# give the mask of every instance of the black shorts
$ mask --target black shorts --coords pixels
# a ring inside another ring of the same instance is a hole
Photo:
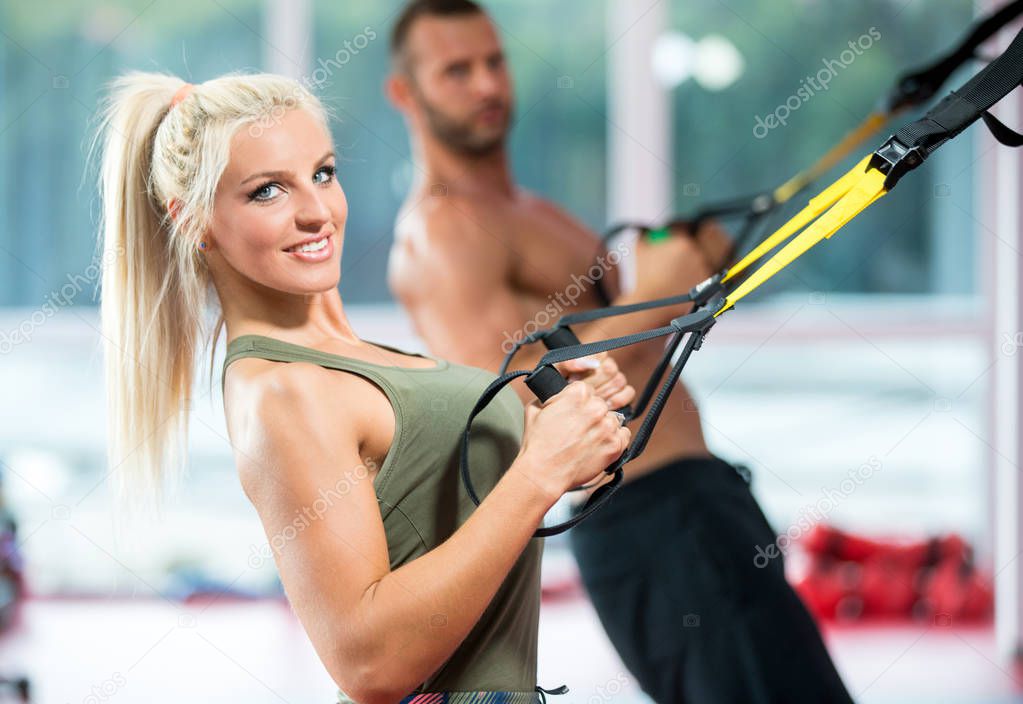
[[[607,634],[625,664],[645,692],[658,704],[817,704],[843,704],[852,702],[827,652],[815,622],[785,578],[781,556],[763,567],[763,558],[755,564],[757,545],[765,548],[777,538],[750,491],[746,473],[717,458],[680,459],[623,485],[607,504],[569,532],[569,540],[580,569],[582,580]]]

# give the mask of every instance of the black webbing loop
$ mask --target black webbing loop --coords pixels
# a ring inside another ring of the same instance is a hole
[[[1009,128],[996,118],[990,112],[986,111],[982,113],[982,118],[991,133],[997,141],[1006,146],[1017,148],[1023,145],[1023,135]]]
[[[478,506],[481,501],[472,482],[468,457],[469,441],[474,419],[493,399],[508,384],[516,378],[527,375],[529,371],[516,371],[497,378],[487,387],[477,402],[470,414],[463,432],[460,453],[460,470],[462,481],[471,500]],[[622,471],[621,467],[628,450],[603,472],[614,475],[608,483],[602,485],[591,494],[582,511],[563,523],[553,526],[539,528],[533,533],[534,538],[548,537],[561,533],[582,521],[609,500],[622,481]]]
[[[652,330],[596,342],[574,345],[548,351],[532,371],[521,370],[501,375],[489,384],[483,392],[468,417],[460,446],[460,473],[468,495],[476,506],[481,503],[472,481],[468,456],[473,421],[492,401],[503,388],[517,378],[525,376],[534,376],[545,370],[553,370],[553,364],[674,334],[675,338],[664,353],[669,362],[682,338],[689,336],[678,361],[673,366],[629,446],[617,460],[603,470],[605,474],[613,475],[610,481],[599,486],[590,496],[584,506],[569,519],[557,525],[541,527],[534,532],[534,537],[548,537],[566,531],[586,518],[606,503],[621,484],[623,477],[622,466],[642,453],[669,396],[692,352],[700,347],[707,332],[715,322],[714,313],[723,302],[719,299],[706,308],[673,320],[670,325]],[[668,364],[663,359],[659,368],[662,373]]]
[[[542,340],[550,333],[551,329],[546,329],[525,336],[520,340],[514,342],[511,350],[507,352],[498,373],[501,375],[506,374],[511,362],[522,347]]]
[[[561,695],[566,693],[570,690],[566,685],[562,685],[554,689],[545,689],[537,685],[534,690],[539,694],[539,699],[542,704],[546,704],[546,694]]]
[[[463,482],[468,494],[475,505],[479,505],[480,501],[473,485],[468,464],[468,453],[472,422],[475,418],[493,399],[507,385],[516,378],[528,375],[529,371],[518,371],[501,375],[489,384],[470,413],[462,437],[460,449],[460,470]]]

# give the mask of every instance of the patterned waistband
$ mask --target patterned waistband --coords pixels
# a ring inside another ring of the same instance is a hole
[[[538,692],[460,692],[426,693],[411,695],[401,700],[400,704],[538,704],[543,701]]]

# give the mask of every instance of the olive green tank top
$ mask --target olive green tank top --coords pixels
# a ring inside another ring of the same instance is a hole
[[[382,390],[392,404],[395,420],[394,440],[373,482],[386,534],[390,566],[393,570],[437,547],[468,519],[475,507],[461,483],[459,468],[459,443],[468,415],[482,392],[495,376],[488,371],[437,360],[433,368],[407,368],[373,364],[260,335],[244,334],[229,342],[223,366],[222,387],[229,363],[246,356],[281,362],[306,362],[364,377]],[[536,675],[542,539],[531,540],[473,629],[447,661],[416,691],[432,692],[481,691],[535,692]],[[474,484],[480,497],[490,492],[518,453],[523,427],[523,408],[517,393],[506,387],[474,422],[469,455]],[[353,701],[339,690],[339,702],[346,704]],[[376,345],[405,355],[410,353],[384,345]]]

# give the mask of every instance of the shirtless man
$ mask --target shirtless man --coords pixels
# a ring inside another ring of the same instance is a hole
[[[696,405],[682,384],[673,392],[642,456],[625,466],[624,483],[610,502],[567,534],[585,586],[613,645],[642,688],[657,702],[850,702],[809,614],[785,579],[781,558],[761,569],[754,565],[757,545],[768,545],[776,538],[739,471],[707,450]],[[594,262],[614,260],[595,234],[554,205],[514,184],[504,144],[513,113],[513,91],[499,36],[484,10],[469,0],[413,0],[399,16],[391,36],[393,71],[386,86],[390,99],[407,120],[417,178],[398,216],[388,275],[389,284],[433,354],[496,372],[510,341],[546,318],[555,300],[560,314],[600,306],[599,286],[586,284]],[[726,249],[720,228],[712,226],[694,236],[677,236],[662,242],[639,241],[630,255],[638,273],[635,288],[613,298],[616,305],[683,293],[716,270]],[[582,341],[604,339],[666,324],[689,308],[678,306],[597,321],[573,328]],[[663,350],[663,340],[617,350],[601,362],[608,374],[620,372],[637,388],[648,379]],[[512,368],[532,368],[544,351],[539,344],[521,350]],[[617,291],[617,270],[606,267],[605,290]],[[518,385],[525,403],[534,399],[526,387]]]

